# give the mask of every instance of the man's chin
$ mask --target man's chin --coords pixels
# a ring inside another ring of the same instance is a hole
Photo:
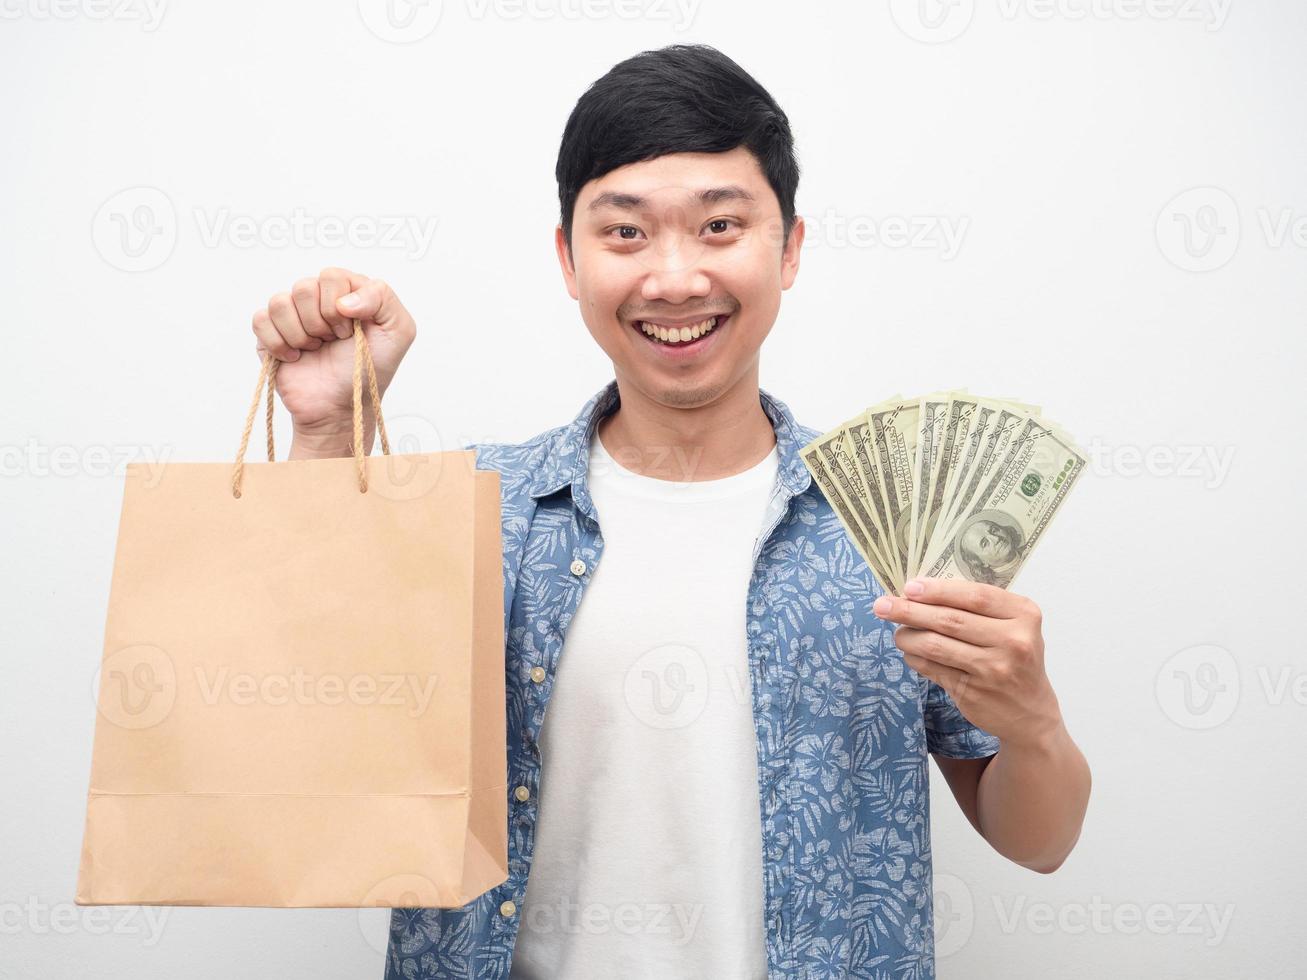
[[[682,377],[670,377],[664,372],[651,372],[643,368],[639,370],[625,372],[627,379],[632,380],[646,397],[669,408],[692,409],[708,404],[718,399],[727,387],[716,376],[716,372],[697,371]]]

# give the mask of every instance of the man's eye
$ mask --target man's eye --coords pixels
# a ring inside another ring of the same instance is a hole
[[[713,232],[718,234],[723,233],[727,230],[729,226],[735,224],[734,219],[714,219],[710,221],[708,226]],[[727,226],[725,227],[717,227],[719,226]]]
[[[633,241],[640,232],[637,227],[629,225],[623,225],[613,229],[612,230],[618,233],[619,238],[625,241]],[[628,236],[627,232],[633,233]]]

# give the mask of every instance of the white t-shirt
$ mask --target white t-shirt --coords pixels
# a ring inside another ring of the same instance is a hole
[[[714,481],[676,482],[645,477],[623,467],[607,452],[597,434],[591,439],[589,484],[604,540],[603,552],[567,632],[540,738],[542,765],[536,840],[511,967],[510,980],[681,980],[759,980],[766,977],[761,834],[756,743],[745,629],[747,593],[755,543],[769,516],[778,463],[777,449],[747,471]]]

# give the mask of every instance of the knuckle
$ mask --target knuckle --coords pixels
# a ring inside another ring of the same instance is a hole
[[[960,611],[949,609],[941,613],[939,621],[940,627],[946,631],[953,632],[961,630],[965,626],[965,621],[964,617]]]
[[[936,633],[931,633],[924,639],[924,651],[927,656],[936,659],[945,653],[946,647],[946,643],[943,637]]]
[[[972,587],[971,591],[970,602],[977,611],[983,615],[987,615],[992,612],[994,604],[993,597],[989,590],[982,585],[977,585]]]
[[[268,308],[270,314],[287,313],[293,305],[291,295],[286,292],[282,292],[276,294],[269,299]]]
[[[313,278],[305,278],[296,281],[293,286],[291,292],[292,297],[298,301],[311,301],[316,302],[318,294],[318,280]]]
[[[1027,598],[1026,603],[1027,616],[1036,627],[1042,626],[1043,618],[1042,609],[1034,600]]]
[[[322,291],[318,307],[318,312],[328,325],[337,327],[347,322],[345,317],[339,312],[336,306],[335,297],[326,290]]]

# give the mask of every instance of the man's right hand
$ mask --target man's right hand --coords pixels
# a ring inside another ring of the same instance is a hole
[[[326,268],[318,276],[298,280],[289,292],[275,294],[266,306],[252,315],[259,359],[269,352],[280,361],[276,378],[277,392],[292,416],[295,429],[291,459],[348,455],[352,438],[352,384],[355,344],[352,338],[353,320],[359,318],[374,361],[379,395],[385,391],[416,334],[415,321],[385,282],[340,268]],[[375,419],[368,397],[364,372],[365,446],[370,446]]]

